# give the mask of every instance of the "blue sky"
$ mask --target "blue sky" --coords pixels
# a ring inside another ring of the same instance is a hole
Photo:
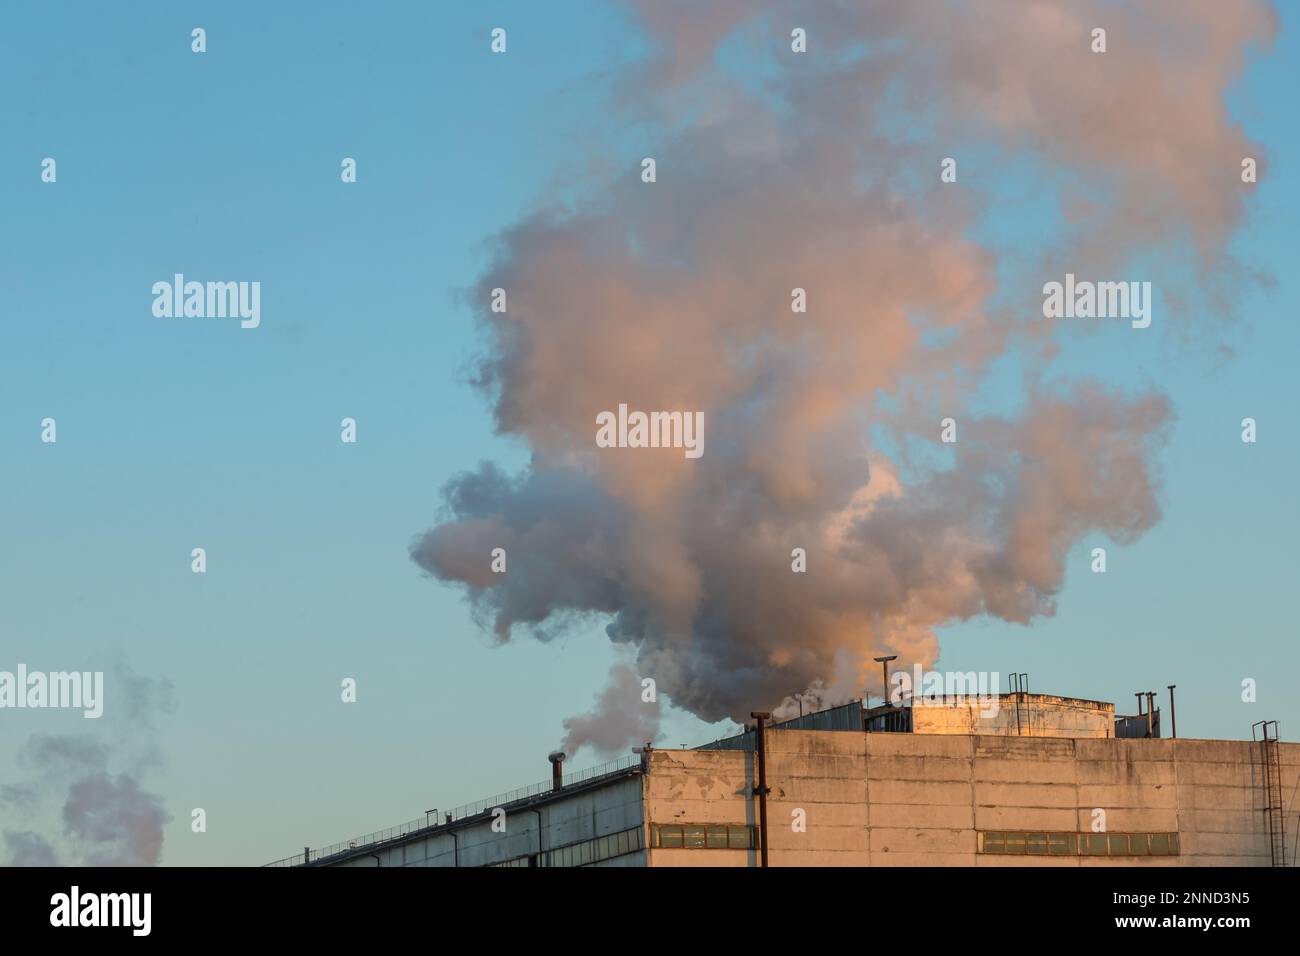
[[[494,434],[488,407],[466,381],[481,340],[460,295],[489,261],[490,239],[566,184],[554,177],[575,162],[573,131],[600,102],[598,77],[643,47],[613,6],[595,3],[351,4],[74,4],[10,2],[0,37],[0,278],[6,291],[0,343],[0,669],[92,669],[121,654],[138,673],[172,680],[178,707],[157,721],[156,742],[167,761],[144,780],[171,811],[162,861],[169,864],[254,864],[542,779],[563,718],[589,706],[614,657],[597,619],[560,641],[493,648],[455,590],[424,578],[406,553],[412,537],[435,523],[444,481],[485,458],[519,468],[528,450]],[[1249,295],[1226,339],[1238,353],[1231,362],[1143,345],[1122,360],[1170,396],[1178,419],[1162,456],[1164,520],[1133,546],[1081,541],[1054,617],[1027,628],[979,620],[944,631],[943,668],[1029,671],[1033,689],[1116,701],[1127,710],[1133,692],[1177,683],[1180,735],[1248,738],[1253,720],[1280,719],[1284,736],[1300,727],[1294,609],[1300,473],[1292,363],[1300,345],[1292,226],[1300,217],[1296,12],[1286,7],[1278,47],[1252,64],[1229,102],[1250,135],[1267,144],[1273,162],[1233,250],[1278,281]],[[197,278],[262,281],[262,328],[242,331],[235,322],[154,319],[149,288],[178,271]],[[14,756],[27,734],[87,730],[64,713],[0,713],[0,783],[21,775]],[[664,744],[702,742],[721,731],[674,714]],[[1011,206],[998,234],[1032,235],[1032,211]],[[1087,551],[1101,543],[1111,550],[1107,575],[1087,573]],[[488,55],[488,30],[509,28],[509,55]],[[358,679],[358,704],[339,703],[341,678]],[[1260,442],[1243,446],[1238,422],[1257,418]],[[58,419],[58,445],[39,443],[39,422]],[[357,158],[358,183],[340,184],[339,161]],[[341,418],[358,420],[358,444],[339,442]],[[207,28],[208,53],[190,53],[191,27]],[[191,548],[207,549],[208,574],[190,573]],[[1240,682],[1258,679],[1259,703],[1240,703]],[[58,159],[58,183],[39,181],[43,157]],[[190,832],[190,808],[207,810],[208,833]],[[1073,359],[1103,369],[1114,355]]]

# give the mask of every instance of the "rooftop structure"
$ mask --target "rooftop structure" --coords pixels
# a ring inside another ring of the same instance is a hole
[[[1162,739],[1152,706],[1134,718],[1115,717],[1112,703],[1024,692],[971,700],[942,697],[868,709],[859,701],[771,724],[763,718],[743,733],[690,750],[641,749],[630,757],[579,774],[563,775],[563,754],[552,754],[552,780],[300,855],[271,864],[324,866],[1065,865],[1294,865],[1296,849],[1285,842],[1300,832],[1295,795],[1300,788],[1300,744],[1280,743],[1274,722],[1257,725],[1251,741]]]

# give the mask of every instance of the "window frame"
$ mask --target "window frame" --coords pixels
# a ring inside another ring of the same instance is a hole
[[[1105,831],[979,830],[977,834],[977,853],[982,855],[1040,857],[1083,857],[1130,858],[1181,856],[1179,833],[1175,831]]]

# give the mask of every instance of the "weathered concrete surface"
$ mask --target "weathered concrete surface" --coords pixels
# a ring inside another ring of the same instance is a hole
[[[1018,695],[1004,694],[984,697],[938,698],[933,699],[919,698],[912,701],[911,712],[914,734],[981,735],[1086,738],[1114,737],[1114,705],[1110,703],[1049,695],[1028,694]]]
[[[769,844],[772,865],[1164,866],[1211,865],[1270,865],[1259,746],[1249,741],[1036,737],[936,734],[861,734],[841,732],[774,730],[768,732]],[[753,752],[733,751],[657,751],[650,755],[645,783],[647,823],[757,823],[757,805],[750,793],[757,771]],[[996,856],[977,853],[977,830],[1036,830],[1091,832],[1097,810],[1103,811],[1108,832],[1178,832],[1181,854],[1174,857],[1090,857]],[[758,865],[756,852],[697,849],[651,849],[649,865]],[[1295,793],[1300,772],[1300,744],[1281,744],[1281,782],[1290,842],[1297,824]],[[807,829],[794,826],[801,815]]]

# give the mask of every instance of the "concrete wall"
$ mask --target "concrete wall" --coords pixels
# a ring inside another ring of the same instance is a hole
[[[492,832],[490,819],[475,824],[457,832],[460,866],[482,866],[536,853],[539,846],[539,813],[541,830],[541,846],[547,850],[642,825],[643,786],[641,776],[621,779],[604,787],[584,791],[539,807],[537,811],[525,810],[507,814],[505,833]],[[451,835],[441,833],[343,862],[343,866],[456,866],[455,845]],[[645,865],[643,851],[593,865]]]
[[[1248,741],[1080,739],[947,735],[769,731],[769,838],[772,865],[1013,865],[1088,866],[1269,865],[1269,854],[1258,745]],[[749,793],[754,783],[754,754],[736,751],[659,751],[651,754],[645,783],[647,823],[755,823],[757,808]],[[976,830],[1091,831],[1094,808],[1104,809],[1110,832],[1178,831],[1182,850],[1177,857],[1003,857],[976,853]],[[753,866],[757,861],[754,851],[650,848],[649,865]],[[1300,773],[1300,744],[1282,744],[1282,787],[1290,855],[1297,824],[1296,786]],[[794,810],[804,811],[807,832],[793,831]]]
[[[752,755],[738,750],[663,750],[649,753],[648,772],[644,778],[648,857],[649,866],[755,866],[758,858],[755,850],[687,849],[655,848],[650,845],[648,823],[757,825],[757,805],[749,795],[755,782]],[[860,733],[820,732],[804,732],[817,737],[862,737]]]
[[[1016,700],[1011,694],[986,698],[940,699],[932,703],[919,697],[912,702],[913,732],[921,734],[954,734],[965,735],[986,734],[1043,737],[1114,737],[1114,704],[1045,695],[1026,694],[1020,702],[1018,718]]]

